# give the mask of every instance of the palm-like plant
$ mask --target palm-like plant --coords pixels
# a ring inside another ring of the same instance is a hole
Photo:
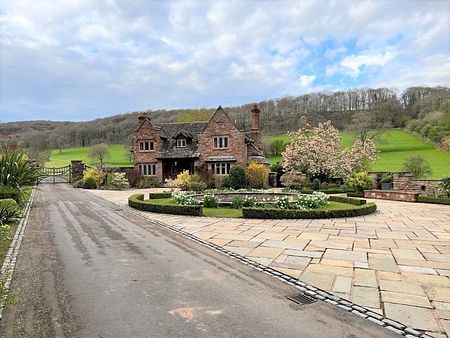
[[[2,154],[0,158],[0,185],[16,187],[17,188],[33,184],[35,182],[39,175],[37,168],[35,164],[29,162],[25,156],[25,154],[17,150],[13,151],[9,151],[6,149],[2,149]]]

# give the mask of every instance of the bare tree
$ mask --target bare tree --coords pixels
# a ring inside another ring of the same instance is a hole
[[[110,148],[107,144],[103,143],[101,143],[90,147],[88,155],[91,159],[96,160],[97,158],[100,162],[100,166],[103,166],[104,162],[110,155]]]

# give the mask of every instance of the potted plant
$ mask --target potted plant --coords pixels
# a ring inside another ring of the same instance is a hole
[[[381,176],[380,180],[381,184],[381,190],[389,190],[393,188],[393,177],[392,173],[383,173]]]

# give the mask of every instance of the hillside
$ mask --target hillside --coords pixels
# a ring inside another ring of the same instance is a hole
[[[432,168],[433,172],[426,178],[435,179],[439,179],[450,175],[450,153],[445,153],[437,149],[435,145],[427,142],[415,135],[407,131],[390,129],[384,132],[374,141],[379,151],[379,160],[372,165],[370,170],[377,171],[402,171],[403,162],[406,158],[416,155],[421,155],[428,161]],[[353,132],[340,132],[343,142],[343,146],[347,147],[351,145],[358,135]],[[288,135],[277,135],[268,137],[269,141],[277,138],[287,142],[291,139]],[[274,157],[269,159],[272,164],[283,159],[281,157]]]
[[[409,124],[413,128],[426,136],[432,135],[435,143],[450,134],[450,117],[446,123],[435,127],[431,118],[424,118],[427,114],[437,111],[442,112],[447,111],[450,116],[450,87],[411,87],[399,94],[395,89],[385,88],[362,88],[336,92],[319,92],[267,100],[258,102],[261,112],[261,129],[264,134],[280,134],[298,128],[300,116],[306,116],[312,125],[329,119],[338,130],[357,130],[362,127],[378,128],[395,127],[404,127],[412,120],[418,119],[421,123]],[[0,123],[0,144],[6,142],[20,142],[22,146],[35,152],[53,149],[87,146],[102,142],[113,144],[128,144],[130,135],[137,124],[137,111],[84,122],[31,121]],[[153,121],[157,124],[163,122],[187,121],[198,118],[207,119],[217,107],[206,109],[148,110]],[[251,102],[240,106],[223,108],[230,114],[238,127],[245,130],[249,129]],[[12,134],[18,136],[19,140],[6,136]]]

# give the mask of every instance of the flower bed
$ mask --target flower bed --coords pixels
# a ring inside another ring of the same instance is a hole
[[[218,192],[201,195],[183,191],[172,192],[172,199],[161,195],[159,199],[152,199],[144,201],[144,196],[140,194],[131,196],[129,200],[129,206],[141,210],[153,212],[196,216],[229,217],[260,218],[274,219],[287,218],[327,218],[350,217],[365,215],[375,212],[377,206],[373,203],[368,203],[364,200],[340,196],[328,196],[323,193],[316,192],[312,195],[259,192]]]

